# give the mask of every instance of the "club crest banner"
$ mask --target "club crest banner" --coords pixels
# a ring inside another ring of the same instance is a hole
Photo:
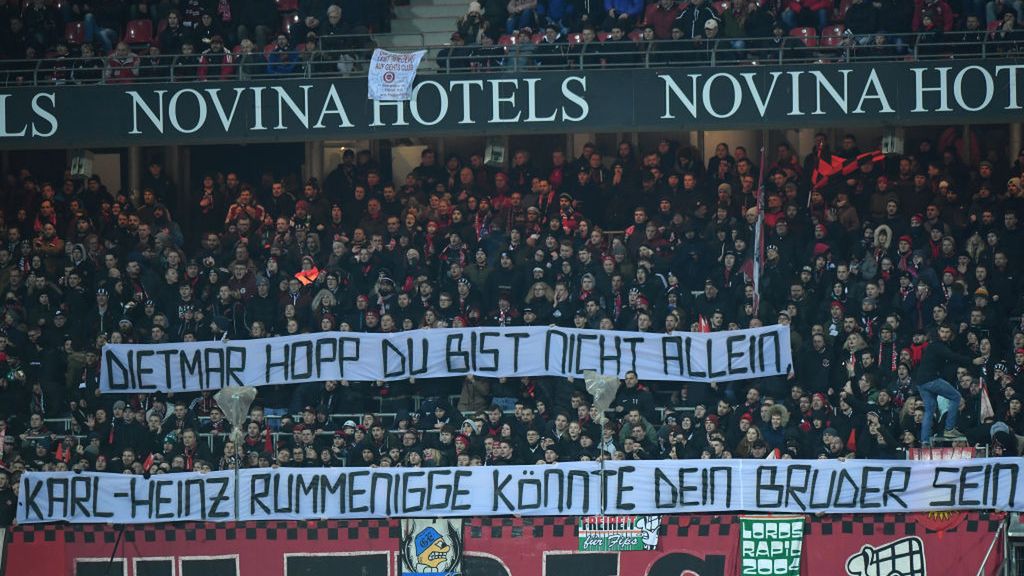
[[[462,574],[463,538],[463,519],[402,519],[399,558],[399,573],[403,576],[419,576],[423,575],[442,576],[458,576]]]
[[[370,100],[389,101],[407,101],[413,98],[413,84],[419,64],[427,51],[423,50],[407,53],[399,53],[378,49],[373,52],[368,73],[368,96]]]

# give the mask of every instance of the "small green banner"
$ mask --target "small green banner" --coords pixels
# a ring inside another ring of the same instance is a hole
[[[741,552],[742,574],[749,574],[771,576],[799,576],[804,530],[804,518],[800,516],[774,516],[770,517],[752,516],[743,516],[741,520]]]
[[[657,515],[640,516],[624,515],[608,516],[599,515],[580,517],[578,524],[578,551],[632,551],[653,550],[657,548],[661,518]]]

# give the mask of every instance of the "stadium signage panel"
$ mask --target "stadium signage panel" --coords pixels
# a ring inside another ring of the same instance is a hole
[[[953,461],[822,460],[806,463],[790,460],[692,460],[583,462],[550,466],[498,466],[455,468],[308,468],[244,469],[235,477],[229,471],[204,474],[171,474],[146,477],[101,473],[26,473],[22,479],[17,518],[20,524],[56,521],[138,523],[190,520],[202,521],[411,517],[646,515],[733,511],[803,513],[866,513],[982,509],[1024,511],[1022,461],[1014,457]]]
[[[777,66],[565,71],[529,71],[522,73],[419,75],[408,102],[373,101],[366,98],[366,78],[318,79],[264,79],[260,81],[66,86],[0,89],[0,147],[67,147],[307,140],[311,138],[387,137],[414,134],[493,134],[616,131],[627,125],[638,130],[740,128],[747,126],[791,127],[794,119],[807,126],[833,126],[838,123],[920,125],[949,123],[953,118],[972,123],[1018,121],[1024,95],[1022,64],[998,59]]]
[[[469,375],[496,377],[548,376],[565,377],[582,376],[584,369],[621,377],[634,370],[641,379],[704,382],[730,381],[787,374],[792,366],[789,327],[774,326],[717,333],[683,333],[661,334],[536,327],[503,328],[425,329],[390,334],[326,332],[231,342],[220,341],[147,345],[120,344],[104,346],[99,387],[105,393],[174,392],[199,391],[232,386],[257,386],[337,380],[384,381]]]

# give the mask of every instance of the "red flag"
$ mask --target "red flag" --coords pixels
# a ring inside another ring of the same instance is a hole
[[[846,445],[847,449],[852,452],[855,452],[857,447],[856,436],[856,429],[851,429]]]
[[[710,333],[711,329],[710,325],[706,318],[702,315],[698,315],[698,332],[703,333]]]
[[[154,464],[154,456],[152,451],[143,462],[143,467],[144,471],[148,472]]]
[[[265,437],[265,452],[272,457],[275,452],[272,437],[272,433],[268,426],[264,429]]]
[[[759,182],[757,194],[757,218],[755,228],[755,242],[752,272],[752,281],[754,289],[753,300],[753,315],[758,316],[760,302],[760,292],[761,268],[764,262],[765,254],[765,225],[764,221],[765,197],[764,173],[766,161],[765,149],[762,145],[761,152]]]
[[[59,442],[55,454],[55,460],[62,462],[66,462],[65,457],[65,453],[64,449],[63,442]]]
[[[842,158],[832,157],[830,153],[827,159],[822,156],[824,144],[818,145],[817,155],[818,161],[816,166],[811,175],[811,183],[813,189],[817,189],[827,184],[828,178],[836,173],[841,167]]]
[[[881,162],[886,158],[880,150],[866,152],[849,159],[830,155],[829,160],[823,159],[821,147],[819,147],[817,166],[813,172],[811,178],[813,189],[817,190],[827,185],[831,177],[838,174],[846,176],[854,173],[858,168],[861,161],[867,159],[873,162]]]

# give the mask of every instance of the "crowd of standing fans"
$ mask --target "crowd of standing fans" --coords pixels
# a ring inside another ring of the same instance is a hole
[[[1016,158],[965,144],[952,128],[939,141],[917,141],[902,154],[866,154],[852,134],[832,143],[823,133],[803,158],[783,142],[761,157],[723,142],[707,153],[667,139],[647,150],[625,141],[609,151],[590,145],[540,158],[516,149],[507,165],[491,166],[481,154],[441,157],[427,148],[413,172],[390,180],[370,152],[349,150],[320,179],[279,179],[269,171],[254,181],[243,181],[230,165],[192,182],[173,182],[157,160],[147,164],[140,191],[109,190],[98,176],[42,182],[25,169],[4,176],[0,228],[0,503],[8,501],[23,470],[91,470],[138,474],[264,466],[416,466],[529,464],[602,459],[739,458],[902,458],[907,449],[935,442],[982,446],[993,455],[1017,455],[1024,433],[1020,388],[1024,379],[1024,301],[1021,283],[1024,150]],[[411,329],[474,326],[554,326],[660,333],[704,329],[716,332],[770,324],[789,325],[795,368],[786,376],[728,383],[646,382],[628,373],[608,411],[596,410],[581,379],[473,377],[382,382],[335,381],[262,387],[238,438],[210,394],[100,395],[97,388],[98,352],[105,343],[151,343],[249,339],[332,330],[393,333]],[[752,283],[755,227],[763,221],[764,256],[757,303]],[[848,158],[855,169],[823,180],[821,165]],[[763,173],[763,220],[757,212]]]

